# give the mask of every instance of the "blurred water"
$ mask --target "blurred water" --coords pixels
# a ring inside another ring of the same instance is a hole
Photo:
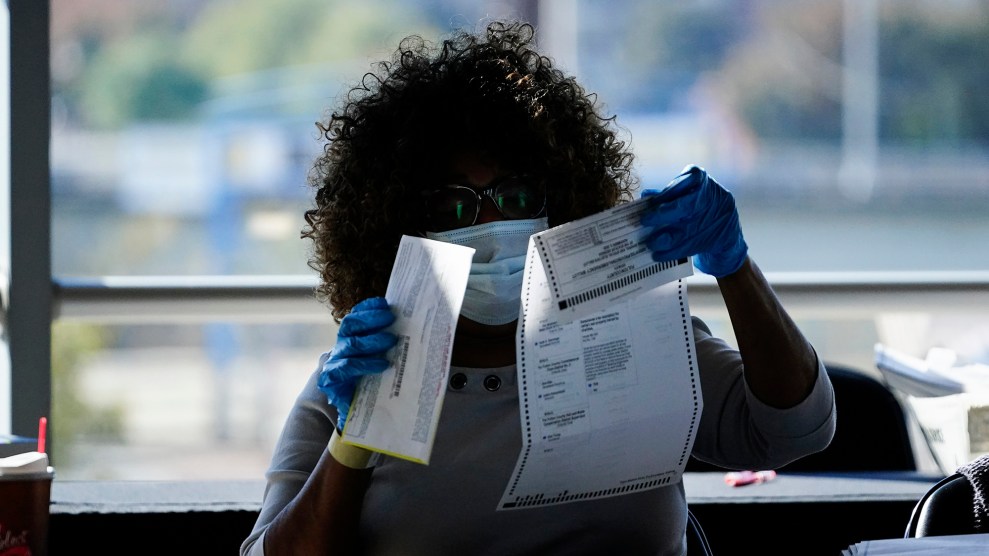
[[[795,206],[776,207],[764,200],[741,200],[740,207],[743,229],[753,256],[765,271],[892,271],[989,270],[989,216],[989,203],[967,207],[934,207],[926,211],[921,209],[881,210],[842,210],[828,209],[808,210]]]

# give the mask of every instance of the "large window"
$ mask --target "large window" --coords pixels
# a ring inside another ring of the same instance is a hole
[[[286,411],[336,331],[327,311],[316,304],[298,311],[211,310],[223,304],[189,304],[188,310],[160,311],[140,299],[155,286],[312,285],[307,243],[298,238],[311,193],[306,184],[308,166],[319,147],[315,123],[341,92],[408,33],[431,36],[508,13],[536,20],[541,43],[564,68],[577,74],[627,131],[644,187],[661,187],[688,163],[699,163],[736,194],[752,255],[770,276],[828,277],[838,272],[923,273],[952,276],[989,270],[989,223],[985,193],[989,188],[989,106],[983,96],[989,85],[989,6],[979,1],[805,0],[794,2],[719,0],[680,2],[654,0],[470,2],[466,1],[220,0],[51,0],[51,273],[66,290],[86,284],[133,286],[134,299],[86,306],[79,298],[65,299],[52,328],[52,423],[60,478],[261,478]],[[874,343],[883,342],[922,357],[933,345],[955,349],[962,360],[989,362],[989,316],[966,307],[931,305],[867,313],[822,300],[795,314],[823,357],[870,371]],[[695,309],[720,332],[731,334],[715,303]]]

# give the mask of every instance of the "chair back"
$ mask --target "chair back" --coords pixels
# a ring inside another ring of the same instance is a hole
[[[932,486],[917,503],[912,511],[904,537],[942,536],[974,533],[976,529],[973,507],[974,499],[974,491],[968,479],[960,473],[954,473]]]
[[[688,508],[687,517],[687,527],[686,531],[687,551],[687,556],[714,556],[707,538],[701,525],[694,514]]]
[[[955,472],[932,486],[917,503],[913,509],[904,537],[936,536],[986,533],[989,529],[989,455],[984,455],[960,467]]]
[[[813,472],[852,471],[913,471],[917,469],[906,417],[903,408],[893,392],[877,379],[861,371],[838,365],[825,363],[825,367],[834,390],[836,411],[836,429],[831,444],[820,452],[806,456],[779,468],[779,471]],[[685,471],[714,471],[722,468],[690,458]]]
[[[825,450],[800,459],[780,468],[781,471],[916,471],[916,463],[905,412],[893,392],[877,379],[860,371],[837,365],[825,365],[834,390],[836,411],[836,431],[831,443]]]

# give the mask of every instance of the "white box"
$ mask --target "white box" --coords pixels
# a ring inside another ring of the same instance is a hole
[[[929,397],[907,396],[907,402],[922,429],[941,471],[947,475],[956,471],[960,467],[989,452],[989,392],[966,392],[947,396]]]

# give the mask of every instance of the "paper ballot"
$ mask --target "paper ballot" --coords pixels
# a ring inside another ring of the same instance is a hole
[[[474,249],[449,243],[403,235],[385,296],[397,319],[390,329],[398,338],[398,344],[385,355],[391,364],[383,374],[364,377],[359,383],[343,433],[343,442],[424,464],[428,463],[444,398],[455,329],[462,304]]]
[[[535,245],[547,275],[547,284],[553,300],[553,308],[561,322],[566,322],[608,307],[643,293],[674,279],[689,276],[693,271],[688,259],[657,262],[644,242],[647,231],[640,223],[641,214],[650,207],[650,200],[646,198],[634,202],[621,205],[600,213],[558,226],[535,235]]]
[[[703,406],[686,287],[680,279],[693,273],[688,259],[656,264],[643,244],[638,215],[645,205],[632,203],[532,236],[527,251],[516,345],[520,413],[523,443],[518,459],[497,510],[512,510],[620,495],[674,484],[680,480],[693,445]],[[428,463],[445,393],[454,333],[467,281],[473,249],[420,238],[403,237],[386,296],[398,318],[391,329],[400,339],[388,356],[391,366],[381,375],[366,377],[360,384],[343,434],[345,442],[424,464]]]
[[[650,265],[640,265],[638,218],[615,217],[627,209],[627,205],[583,221],[546,240],[552,251],[557,241],[556,256],[540,262],[539,234],[531,238],[524,272],[521,314],[517,340],[518,383],[523,448],[497,510],[529,508],[619,495],[675,484],[680,480],[692,447],[703,406],[686,287],[679,278],[693,273],[686,259],[609,288],[608,283],[631,276]],[[581,302],[561,304],[561,299],[572,299],[572,291],[561,294],[552,280],[558,266],[568,268],[567,279],[585,292],[604,292],[584,298],[589,306],[607,298],[601,310],[591,310]],[[627,286],[635,293],[607,299]],[[591,269],[597,279],[578,273],[580,268]],[[665,284],[649,282],[661,275]],[[586,239],[600,233],[600,241]]]

